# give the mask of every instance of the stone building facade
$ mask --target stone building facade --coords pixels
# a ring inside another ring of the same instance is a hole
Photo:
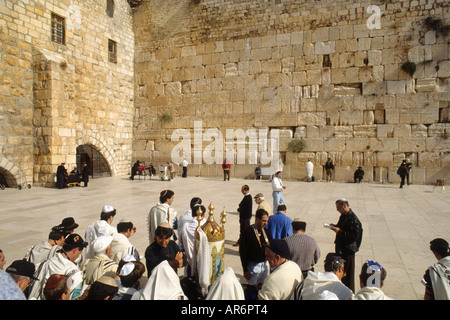
[[[8,185],[13,187],[27,182],[39,186],[54,186],[57,165],[64,163],[69,172],[83,160],[94,166],[101,166],[101,173],[112,175],[128,173],[132,155],[132,127],[134,112],[133,96],[134,60],[134,36],[132,28],[132,8],[126,0],[105,1],[101,0],[0,0],[0,9],[0,170]]]
[[[335,180],[352,182],[354,170],[360,165],[366,171],[365,180],[399,182],[396,171],[402,160],[409,158],[413,164],[412,178],[414,183],[430,183],[450,177],[449,103],[450,99],[449,22],[449,2],[439,0],[362,1],[226,0],[152,0],[143,2],[134,13],[135,49],[135,88],[134,157],[146,163],[171,160],[171,152],[179,143],[172,135],[175,129],[184,128],[193,136],[196,121],[201,123],[204,136],[208,129],[219,128],[224,137],[227,129],[278,130],[284,178],[304,179],[306,159],[311,159],[315,165],[315,179],[323,179],[323,165],[330,156],[336,165]],[[204,163],[191,165],[191,174],[222,175],[220,164],[213,165]],[[234,176],[251,177],[256,165],[249,162],[232,166]],[[304,149],[299,154],[288,150],[288,142],[303,139]],[[205,151],[210,141],[198,146],[191,144],[191,153]],[[236,154],[229,159],[236,162]]]
[[[398,181],[396,170],[402,159],[410,158],[414,166],[412,177],[414,183],[432,183],[439,179],[450,179],[449,105],[450,91],[449,2],[442,0],[357,1],[249,0],[0,0],[0,173],[12,187],[26,182],[41,186],[53,186],[56,167],[64,161],[68,169],[88,159],[100,174],[127,175],[135,159],[157,165],[173,160],[173,154],[180,142],[173,138],[178,130],[203,139],[202,143],[188,142],[192,155],[190,162],[210,152],[212,139],[207,130],[216,129],[225,137],[227,130],[277,134],[285,179],[305,179],[304,163],[310,158],[315,164],[314,176],[318,180],[323,178],[323,165],[329,156],[336,164],[335,180],[350,181],[357,166],[363,166],[368,181]],[[237,164],[238,151],[231,155],[233,176],[252,177],[256,165],[250,151],[254,143],[248,141],[244,164]],[[222,174],[219,161],[213,164],[203,162],[190,165],[189,175],[217,176]],[[301,153],[291,152],[287,144],[300,140],[305,145]],[[226,151],[237,150],[238,138],[232,137],[233,144]]]

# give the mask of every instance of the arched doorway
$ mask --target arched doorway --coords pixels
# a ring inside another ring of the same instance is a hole
[[[93,178],[108,177],[112,176],[111,170],[107,161],[102,155],[94,146],[85,144],[87,145],[81,145],[77,147],[76,161],[78,168],[82,169],[82,164],[85,163],[87,164],[90,170],[90,174]]]
[[[0,188],[3,189],[7,187],[11,188],[15,188],[18,187],[18,184],[16,179],[12,173],[11,175],[11,172],[1,167],[0,168]]]

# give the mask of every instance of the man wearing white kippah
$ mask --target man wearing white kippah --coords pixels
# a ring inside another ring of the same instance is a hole
[[[85,257],[86,259],[94,256],[94,252],[92,246],[93,241],[98,237],[104,235],[108,236],[112,236],[117,233],[117,229],[111,225],[112,222],[116,214],[116,209],[109,205],[105,205],[102,209],[99,220],[92,224],[86,229],[85,236],[86,241],[89,243],[88,247],[86,248]]]
[[[93,244],[94,256],[88,259],[83,267],[83,269],[85,284],[88,285],[93,284],[97,280],[104,275],[115,276],[116,271],[118,266],[118,263],[110,259],[111,251],[111,243],[114,237],[110,236],[100,236],[94,240]]]
[[[137,293],[140,288],[140,284],[139,281],[143,275],[145,271],[145,267],[143,263],[139,261],[125,261],[125,259],[134,259],[133,257],[129,256],[124,258],[120,264],[118,272],[120,279],[118,282],[119,290],[115,298],[117,300],[131,300],[132,296]]]

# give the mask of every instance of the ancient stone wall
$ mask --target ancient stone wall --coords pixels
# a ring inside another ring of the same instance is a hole
[[[69,172],[76,164],[76,147],[87,144],[97,149],[108,163],[112,174],[124,174],[129,172],[132,153],[132,124],[134,112],[133,100],[134,62],[134,36],[132,28],[132,10],[127,0],[114,0],[114,12],[111,18],[106,12],[107,0],[25,0],[9,1],[1,0],[0,5],[0,69],[0,166],[13,174],[18,184],[22,180],[32,182],[36,185],[54,186],[54,176],[58,165],[64,161]],[[52,41],[52,13],[64,18],[65,35],[63,44]],[[117,61],[109,61],[108,48],[109,40],[116,42]]]
[[[305,179],[304,165],[309,157],[314,163],[316,179],[323,179],[322,166],[330,156],[336,164],[336,180],[351,182],[355,168],[362,166],[366,173],[366,180],[398,182],[396,171],[402,159],[410,158],[414,166],[412,177],[414,183],[430,183],[450,177],[449,106],[450,97],[449,24],[449,2],[439,0],[361,1],[227,0],[150,0],[142,3],[134,12],[135,49],[135,109],[133,158],[141,161],[159,163],[171,160],[171,152],[178,142],[170,138],[175,129],[185,128],[192,134],[195,121],[200,121],[204,130],[217,127],[225,134],[226,129],[280,130],[280,151],[284,165],[284,178]],[[191,166],[191,174],[214,175],[221,174],[220,166],[203,165]],[[244,177],[252,175],[255,165],[233,165],[233,175]],[[299,153],[288,151],[288,142],[303,138],[306,147]],[[203,141],[200,152],[209,144]]]

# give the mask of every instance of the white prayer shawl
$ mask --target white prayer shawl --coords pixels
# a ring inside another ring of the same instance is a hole
[[[91,285],[97,280],[104,275],[110,276],[114,278],[118,267],[118,263],[110,259],[107,255],[103,254],[98,254],[93,257],[88,259],[83,267],[83,275],[84,281],[86,285]]]
[[[185,223],[179,231],[179,246],[180,250],[185,252],[188,264],[192,267],[191,270],[191,276],[194,276],[195,270],[193,267],[196,263],[193,261],[195,253],[195,244],[196,240],[195,235],[198,225],[198,221],[193,219],[189,222]],[[206,222],[205,218],[200,222],[200,227]]]
[[[207,237],[202,228],[198,228],[198,232],[200,236],[198,251],[194,250],[195,253],[193,261],[197,264],[191,268],[197,271],[199,285],[200,285],[203,296],[206,296],[208,292],[208,288],[210,284],[211,270],[211,252],[208,241]]]
[[[311,161],[307,161],[305,166],[306,166],[307,177],[310,178],[312,177],[314,165],[313,164]]]
[[[298,284],[302,281],[303,278],[302,273],[297,263],[289,260],[279,266],[268,275],[264,281],[263,285],[258,294],[258,299],[263,300],[289,300]]]
[[[106,220],[99,220],[88,227],[85,233],[85,241],[89,243],[85,251],[85,258],[87,259],[92,257],[96,254],[93,249],[93,242],[97,237],[104,236],[113,236],[117,233],[117,229],[109,224]]]
[[[35,281],[31,289],[29,297],[30,301],[32,299],[40,300],[45,298],[43,294],[43,290],[48,279],[52,274],[60,274],[67,275],[71,276],[73,281],[69,288],[72,293],[79,285],[83,283],[83,274],[75,264],[64,256],[62,253],[57,253],[57,255],[51,259],[46,261],[43,263],[39,273],[37,275],[38,280]]]
[[[24,259],[34,264],[37,266],[41,263],[45,261],[54,257],[59,249],[61,249],[61,246],[55,245],[51,245],[47,240],[43,240],[31,248],[30,248],[28,252],[25,256]]]
[[[188,211],[181,215],[178,219],[178,233],[181,234],[181,230],[182,231],[185,224],[195,220],[193,216],[192,218],[192,210],[188,210]],[[178,242],[179,246],[182,245],[180,239],[178,239]]]
[[[352,299],[353,300],[391,300],[393,299],[389,297],[384,294],[384,293],[380,288],[376,287],[369,287],[365,287],[360,289]]]
[[[313,272],[309,271],[308,275],[304,281],[303,288],[301,294],[301,300],[318,300],[321,293],[327,290],[337,295],[340,300],[351,300],[353,297],[353,292],[349,288],[344,285],[334,273],[330,272]]]
[[[431,283],[433,290],[435,300],[450,300],[450,282],[449,284],[450,278],[450,255],[441,259],[435,264],[429,268],[429,274],[431,279]]]
[[[155,233],[156,229],[161,223],[166,222],[173,228],[173,221],[177,214],[177,212],[167,204],[158,203],[156,206],[152,207],[148,215],[147,222],[148,229],[149,233],[149,244],[153,243],[155,239]]]
[[[214,283],[209,290],[206,300],[245,300],[245,295],[242,286],[236,276],[232,268],[230,266],[224,270],[224,272]]]
[[[167,260],[164,260],[154,268],[144,288],[134,294],[131,300],[188,300],[181,287],[180,281],[178,276],[171,266],[169,264]]]
[[[111,244],[111,254],[110,256],[112,260],[118,263],[122,260],[122,258],[128,255],[132,256],[138,261],[142,260],[139,253],[135,247],[131,243],[125,235],[121,233],[116,233],[113,237]]]

